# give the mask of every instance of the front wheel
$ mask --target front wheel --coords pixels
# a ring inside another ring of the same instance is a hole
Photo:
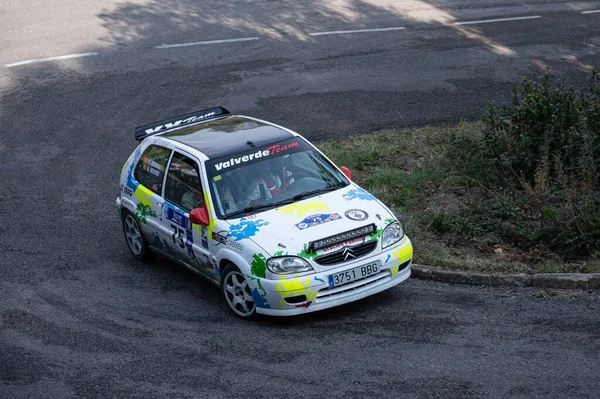
[[[149,248],[148,244],[142,233],[141,229],[137,220],[131,212],[124,210],[123,221],[123,231],[129,249],[132,254],[137,260],[144,261],[150,260],[153,254]]]
[[[254,319],[256,316],[256,307],[246,278],[234,264],[230,264],[225,267],[222,273],[223,279],[222,277],[221,288],[230,309],[238,316],[245,319]]]

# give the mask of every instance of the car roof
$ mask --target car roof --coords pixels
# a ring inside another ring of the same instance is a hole
[[[235,115],[201,123],[196,125],[161,134],[160,137],[167,138],[189,146],[203,153],[210,158],[216,158],[249,149],[249,141],[255,146],[259,147],[280,140],[284,140],[295,136],[291,132],[280,127],[267,122],[243,116]]]

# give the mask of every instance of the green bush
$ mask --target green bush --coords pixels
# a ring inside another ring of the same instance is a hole
[[[560,172],[571,178],[579,178],[586,174],[589,163],[597,164],[600,160],[600,76],[594,70],[587,86],[581,91],[566,86],[563,77],[557,81],[548,71],[540,78],[534,75],[532,79],[525,78],[521,86],[513,89],[512,106],[505,109],[509,119],[500,116],[492,105],[484,118],[485,125],[484,136],[484,155],[491,161],[499,172],[506,173],[523,178],[530,183],[534,183],[535,176],[540,167],[548,167],[549,177],[558,180]]]
[[[566,86],[563,78],[557,80],[547,72],[541,77],[525,78],[522,85],[513,89],[512,106],[506,108],[504,118],[492,105],[484,117],[484,128],[481,135],[453,136],[453,151],[449,154],[452,165],[483,188],[489,203],[481,209],[481,204],[473,205],[471,211],[465,213],[463,227],[454,231],[466,237],[493,228],[508,241],[512,236],[515,245],[539,245],[554,251],[566,258],[591,255],[600,252],[600,76],[594,71],[586,87],[581,90]],[[510,201],[506,201],[506,192],[510,193]],[[501,191],[504,199],[497,201]]]
[[[449,128],[395,129],[323,144],[322,148],[336,163],[345,165],[355,172],[355,181],[369,190],[391,207],[406,224],[405,228],[413,241],[418,262],[481,270],[506,271],[554,271],[559,272],[600,271],[600,76],[595,71],[583,89],[567,87],[563,78],[556,78],[549,74],[527,78],[513,89],[512,103],[501,112],[491,106],[480,123],[465,123]]]

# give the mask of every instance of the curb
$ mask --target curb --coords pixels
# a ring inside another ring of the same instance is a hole
[[[460,284],[490,286],[521,287],[551,288],[558,289],[581,289],[585,290],[596,289],[600,289],[600,273],[580,274],[559,273],[527,274],[523,273],[505,274],[495,274],[473,271],[447,270],[439,267],[418,265],[414,264],[411,267],[411,277],[426,280]]]

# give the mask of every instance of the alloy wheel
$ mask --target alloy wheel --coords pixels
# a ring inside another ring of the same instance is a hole
[[[246,279],[243,274],[238,271],[232,271],[226,275],[224,283],[224,293],[229,306],[237,314],[242,317],[249,317],[255,312],[255,304]]]
[[[135,256],[139,256],[142,252],[142,236],[137,222],[133,216],[129,214],[126,217],[124,221],[124,230],[127,243],[131,251]]]

